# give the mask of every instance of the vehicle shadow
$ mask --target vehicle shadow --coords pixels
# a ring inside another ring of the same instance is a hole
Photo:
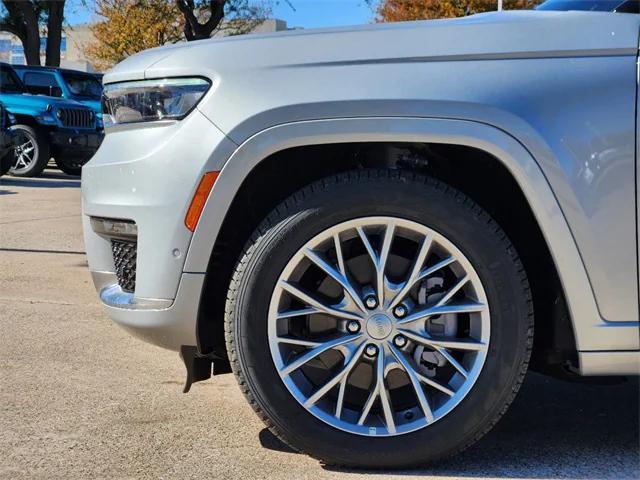
[[[565,382],[530,372],[511,407],[495,428],[473,447],[449,460],[420,469],[392,471],[386,470],[353,470],[324,466],[325,469],[338,472],[354,472],[378,475],[478,478],[513,478],[640,479],[639,413],[640,395],[638,379],[634,378],[617,385],[589,385]],[[292,451],[266,429],[259,433],[261,444],[266,448],[290,452]]]
[[[81,184],[79,177],[45,171],[42,175],[33,178],[5,176],[0,179],[0,194],[7,194],[7,190],[1,189],[3,187],[24,187],[47,188],[79,188]]]

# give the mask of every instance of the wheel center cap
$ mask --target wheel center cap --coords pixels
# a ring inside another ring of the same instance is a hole
[[[393,329],[393,325],[390,319],[386,315],[382,314],[375,314],[368,319],[366,325],[366,330],[368,335],[372,338],[377,340],[381,340],[389,336]]]

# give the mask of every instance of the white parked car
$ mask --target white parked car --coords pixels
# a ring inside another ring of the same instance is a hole
[[[640,18],[631,14],[532,11],[485,14],[459,19],[292,32],[208,40],[150,50],[126,59],[105,76],[106,139],[82,173],[85,238],[90,269],[109,316],[136,336],[182,354],[188,369],[187,385],[232,369],[251,405],[277,436],[296,448],[331,464],[383,467],[415,465],[454,454],[475,442],[497,422],[514,398],[529,367],[558,376],[637,375],[640,356],[637,233],[637,70]]]

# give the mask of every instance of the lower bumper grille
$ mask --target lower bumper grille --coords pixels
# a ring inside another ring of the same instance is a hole
[[[135,289],[136,279],[137,242],[133,241],[111,239],[111,243],[112,251],[117,279],[121,289],[126,292],[133,293]]]

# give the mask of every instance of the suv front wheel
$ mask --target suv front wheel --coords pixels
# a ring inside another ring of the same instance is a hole
[[[330,464],[364,467],[403,467],[422,464],[454,454],[475,442],[496,423],[513,399],[526,373],[533,337],[532,301],[526,275],[516,252],[503,231],[487,213],[462,193],[434,179],[409,173],[368,170],[337,175],[306,187],[277,207],[255,232],[235,273],[228,296],[226,311],[227,347],[233,369],[248,400],[274,434],[293,447]]]

